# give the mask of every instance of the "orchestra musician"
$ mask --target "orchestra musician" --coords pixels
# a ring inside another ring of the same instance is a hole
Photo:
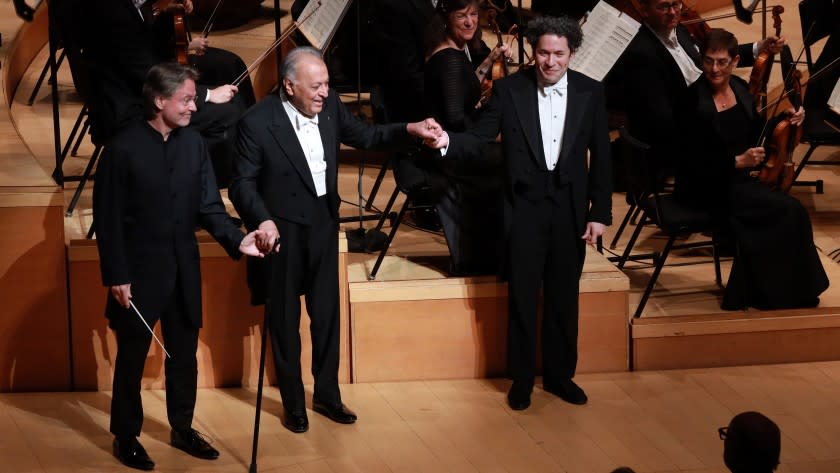
[[[148,70],[155,64],[175,60],[176,52],[171,11],[164,11],[155,16],[152,0],[91,0],[84,10],[82,21],[82,33],[85,56],[92,82],[93,102],[90,106],[91,132],[95,143],[103,143],[118,130],[128,123],[143,119],[141,94],[142,84]],[[229,84],[247,66],[233,53],[208,47],[207,38],[195,38],[190,47],[202,55],[193,56],[201,74],[198,83],[197,109],[189,126],[199,131],[206,141],[212,157],[219,184],[225,188],[233,153],[231,131],[235,122],[253,100],[250,82],[243,82],[241,89]],[[184,0],[183,7],[186,12],[192,11],[192,0]]]
[[[701,60],[697,45],[684,26],[680,24],[680,13],[684,6],[682,0],[639,0],[644,23],[619,60],[605,79],[611,109],[617,109],[626,111],[627,127],[633,136],[651,146],[652,155],[666,164],[679,157],[677,150],[681,141],[680,132],[677,128],[677,107],[679,98],[691,84],[701,76]],[[757,43],[740,46],[738,67],[750,67],[759,52],[766,49],[777,54],[784,44],[784,39],[771,36]]]
[[[449,248],[451,273],[461,275],[495,272],[499,267],[500,197],[501,149],[495,144],[482,144],[477,155],[480,159],[441,162],[432,152],[418,159],[417,165],[428,173],[434,202]],[[475,122],[479,112],[479,102],[482,92],[481,81],[488,77],[494,61],[505,61],[510,55],[510,49],[506,44],[497,45],[491,52],[481,39],[479,23],[479,0],[439,0],[436,10],[426,29],[427,62],[424,70],[426,112],[448,130],[462,132],[470,128]]]
[[[765,149],[758,145],[764,122],[757,113],[746,82],[731,73],[739,61],[738,44],[733,34],[721,29],[712,29],[701,48],[703,75],[689,88],[680,108],[679,128],[683,130],[675,184],[676,197],[685,203],[712,211],[722,228],[731,230],[735,240],[736,250],[731,272],[721,306],[726,310],[736,310],[751,306],[764,310],[815,307],[819,301],[818,296],[827,288],[829,283],[813,241],[812,229],[808,213],[798,200],[788,194],[763,185],[749,174],[765,160]],[[791,108],[786,119],[793,125],[802,124],[805,111],[801,108],[795,111]]]

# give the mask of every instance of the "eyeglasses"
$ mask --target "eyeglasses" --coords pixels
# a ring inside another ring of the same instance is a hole
[[[722,427],[718,428],[718,433],[721,440],[725,440],[727,438],[728,428],[729,427]]]
[[[177,101],[179,101],[182,105],[187,106],[191,103],[195,103],[197,99],[197,97],[195,96],[191,96],[187,95],[182,98],[178,98],[172,97]]]
[[[724,68],[728,66],[732,63],[732,59],[730,58],[715,59],[710,57],[703,57],[703,65],[710,67],[716,65],[720,68]]]
[[[682,1],[674,1],[676,2],[662,3],[658,4],[654,6],[654,9],[658,11],[663,13],[667,12],[672,9],[678,12],[682,9],[683,4]]]

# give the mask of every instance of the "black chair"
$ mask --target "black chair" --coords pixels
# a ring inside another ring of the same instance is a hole
[[[820,146],[840,146],[840,117],[829,109],[826,103],[835,80],[829,79],[838,75],[834,74],[823,77],[807,87],[804,106],[806,112],[801,141],[810,145],[794,172],[795,186],[815,187],[817,193],[823,194],[823,180],[799,181],[798,177],[806,165],[840,165],[839,160],[809,162],[813,152]],[[832,12],[833,7],[831,0],[804,0],[799,3],[800,18],[807,66],[811,75],[816,73],[824,58],[837,57],[840,51],[831,51],[831,40],[827,43],[819,59],[815,61],[810,48],[817,42],[839,31],[836,14]],[[840,38],[834,40],[840,42]]]
[[[57,167],[53,172],[54,177],[60,177],[63,182],[79,182],[65,212],[65,216],[71,216],[88,181],[93,179],[93,172],[96,163],[102,151],[103,146],[97,143],[82,174],[78,175],[64,175],[62,166],[69,152],[73,156],[77,156],[77,151],[83,139],[90,130],[89,116],[90,112],[91,82],[82,47],[74,44],[66,44],[64,50],[67,54],[67,60],[71,70],[72,79],[77,92],[83,101],[83,105],[63,148],[60,160]]]
[[[373,232],[380,232],[386,220],[391,219],[391,228],[379,252],[373,267],[368,276],[368,280],[374,280],[386,255],[407,212],[413,210],[429,209],[435,206],[429,203],[437,200],[433,194],[433,187],[425,178],[421,179],[423,173],[414,171],[420,169],[413,165],[412,157],[408,156],[394,163],[394,178],[396,186],[389,199]],[[400,193],[405,194],[405,200],[395,217],[392,213],[392,209]]]
[[[640,317],[669,255],[672,250],[711,246],[713,251],[716,283],[721,286],[721,275],[714,220],[710,213],[684,205],[677,201],[673,193],[666,190],[664,173],[660,169],[649,157],[649,146],[632,137],[625,128],[620,128],[621,138],[626,147],[631,165],[632,181],[636,195],[645,196],[638,200],[638,206],[641,210],[641,217],[618,263],[618,268],[623,269],[627,261],[631,259],[631,253],[642,229],[647,224],[653,224],[668,237],[663,251],[654,260],[654,269],[633,318]],[[713,240],[682,244],[674,244],[678,237],[701,232],[710,232]]]

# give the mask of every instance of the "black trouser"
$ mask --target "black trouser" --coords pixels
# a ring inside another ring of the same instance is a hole
[[[337,223],[330,213],[326,197],[320,197],[312,225],[302,225],[282,220],[277,221],[281,242],[280,252],[274,259],[274,275],[269,294],[271,302],[270,322],[270,332],[279,388],[285,409],[290,411],[305,409],[304,389],[301,377],[300,304],[300,295],[305,295],[306,309],[310,318],[310,328],[312,344],[312,371],[315,381],[314,396],[325,402],[332,403],[341,401],[338,385],[339,350],[340,334],[338,268]]]
[[[181,291],[176,290],[160,316],[163,342],[172,357],[165,360],[165,379],[167,414],[170,425],[174,430],[183,430],[191,427],[196,399],[197,375],[197,364],[196,355],[199,329],[192,325],[186,312]],[[151,335],[131,308],[112,316],[112,325],[116,333],[117,347],[112,397],[110,430],[116,437],[139,436],[143,422],[143,409],[141,399],[141,384],[145,362],[152,339]],[[148,324],[153,327],[156,321],[152,319]],[[143,308],[138,301],[138,309],[142,312]],[[120,317],[120,321],[114,321],[113,317]]]
[[[577,358],[578,312],[579,281],[585,254],[583,241],[578,234],[568,192],[563,189],[560,204],[547,198],[535,202],[519,199],[514,202],[512,226],[509,237],[509,309],[507,351],[508,374],[515,381],[533,385],[536,372],[536,349],[537,313],[540,289],[543,288],[542,363],[544,382],[572,378],[575,373]]]

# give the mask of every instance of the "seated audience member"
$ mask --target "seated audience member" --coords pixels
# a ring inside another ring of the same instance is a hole
[[[758,412],[750,411],[735,415],[728,426],[719,429],[719,434],[724,443],[724,449],[723,456],[725,465],[733,473],[770,473],[776,470],[779,464],[781,441],[780,429],[772,420]]]

